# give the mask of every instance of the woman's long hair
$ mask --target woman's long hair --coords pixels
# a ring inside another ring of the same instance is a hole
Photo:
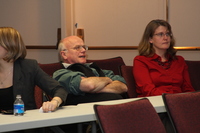
[[[167,48],[167,53],[165,54],[169,54],[173,59],[176,58],[176,54],[177,50],[175,49],[174,48],[175,44],[175,40],[173,36],[170,24],[166,21],[165,20],[161,20],[157,19],[158,20],[153,20],[150,22],[149,23],[146,27],[142,38],[139,44],[138,51],[139,51],[139,55],[142,55],[150,57],[154,55],[155,51],[151,43],[149,42],[150,38],[152,38],[154,34],[156,29],[160,26],[162,26],[166,27],[169,32],[172,36],[170,36],[171,38],[170,45],[168,49]]]

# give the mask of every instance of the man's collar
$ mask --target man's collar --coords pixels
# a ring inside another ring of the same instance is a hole
[[[66,68],[68,67],[72,64],[66,63],[62,63],[65,69]]]
[[[66,63],[62,63],[65,69],[66,68],[67,68],[71,65],[73,64]],[[85,63],[85,65],[89,65],[93,63]]]

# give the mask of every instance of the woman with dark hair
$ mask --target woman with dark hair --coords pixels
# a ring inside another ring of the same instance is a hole
[[[138,47],[139,55],[134,58],[133,69],[133,73],[136,83],[136,90],[139,97],[149,96],[162,95],[162,93],[174,93],[189,92],[194,91],[189,78],[188,68],[185,62],[183,57],[176,55],[176,49],[174,49],[175,41],[174,37],[172,33],[171,27],[169,23],[163,20],[152,20],[147,26]]]

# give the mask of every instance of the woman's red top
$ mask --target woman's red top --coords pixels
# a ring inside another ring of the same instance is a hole
[[[139,97],[162,95],[162,93],[175,93],[188,92],[195,91],[191,84],[188,71],[188,67],[185,62],[184,58],[182,56],[178,56],[176,57],[178,58],[173,60],[169,58],[169,60],[165,62],[161,62],[161,58],[157,54],[153,54],[155,55],[151,57],[141,56],[136,56],[134,59],[133,70],[133,74],[135,79],[136,85],[136,90],[138,94],[138,98]]]

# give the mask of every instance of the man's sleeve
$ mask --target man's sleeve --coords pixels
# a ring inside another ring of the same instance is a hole
[[[85,77],[85,75],[83,73],[79,72],[74,72],[70,70],[65,69],[61,69],[56,71],[53,73],[53,78],[59,82],[66,90],[69,93],[71,93],[75,95],[83,95],[86,94],[79,89],[80,87],[81,77]]]
[[[114,71],[108,70],[101,70],[104,72],[105,76],[111,78],[113,81],[116,80],[123,82],[125,85],[126,83],[126,82],[124,78],[123,77],[119,75],[116,75],[112,72]]]

